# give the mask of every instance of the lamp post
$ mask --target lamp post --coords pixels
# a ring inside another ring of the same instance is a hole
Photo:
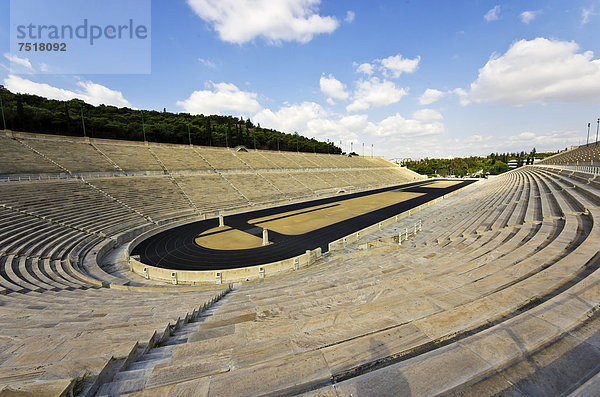
[[[350,155],[353,151],[353,142],[351,142],[351,144]]]
[[[586,146],[589,146],[589,139],[590,127],[591,123],[588,123],[587,137]]]
[[[187,119],[187,123],[188,137],[190,147],[192,145],[191,140],[190,123],[190,119],[189,117],[185,119]]]
[[[86,137],[86,132],[84,118],[83,109],[83,105],[80,104],[81,119],[82,123],[84,137]]]
[[[144,113],[142,109],[141,113],[142,121],[143,135],[143,139],[145,143],[146,141],[145,126]]]
[[[6,130],[6,124],[4,110],[2,98],[1,93],[0,95],[0,105],[2,117],[3,123],[3,129]]]
[[[596,144],[598,144],[598,131],[600,128],[600,118],[598,118],[597,123],[597,127],[596,140]]]
[[[364,158],[364,141],[362,144],[362,155]]]
[[[371,157],[373,157],[374,153],[373,155],[374,149],[373,144],[371,144]]]

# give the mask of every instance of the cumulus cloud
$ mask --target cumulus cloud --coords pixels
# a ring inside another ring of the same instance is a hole
[[[330,112],[317,103],[311,102],[283,106],[276,110],[264,109],[259,112],[252,118],[255,123],[289,133],[297,132],[305,136],[314,137],[323,141],[328,139],[338,144],[341,139],[344,145],[343,149],[349,152],[351,142],[357,144],[364,141],[367,146],[374,143],[376,155],[385,155],[389,157],[396,157],[402,154],[412,154],[422,149],[424,155],[433,153],[433,145],[441,154],[445,149],[438,139],[423,139],[423,137],[437,137],[444,133],[443,117],[438,111],[431,109],[422,109],[405,118],[399,114],[388,117],[378,122],[370,122],[367,114],[360,114],[342,115]]]
[[[423,109],[414,113],[411,119],[406,119],[398,113],[392,116],[387,117],[378,123],[370,123],[364,131],[378,137],[392,137],[398,139],[416,139],[421,137],[442,134],[444,131],[444,126],[442,121],[443,117],[439,112],[431,109]]]
[[[470,85],[469,98],[476,102],[498,103],[514,105],[523,105],[529,103],[567,102],[585,102],[594,103],[600,101],[600,60],[595,59],[592,51],[579,52],[579,46],[574,42],[558,41],[541,38],[530,40],[521,40],[513,44],[505,54],[492,56],[488,62],[481,68],[477,80]]]
[[[397,102],[409,92],[403,88],[398,88],[393,82],[386,80],[381,80],[375,76],[367,80],[359,80],[357,83],[357,87],[353,97],[353,102],[346,107],[346,110],[350,112],[366,110],[373,106],[374,107],[379,107],[389,105]]]
[[[539,13],[539,11],[525,11],[520,14],[520,18],[523,23],[528,24],[536,18]]]
[[[404,58],[402,54],[397,54],[381,59],[376,59],[369,63],[354,63],[357,72],[369,76],[373,75],[376,70],[381,72],[385,77],[392,78],[398,78],[403,73],[414,73],[418,68],[420,61],[420,55],[412,59],[408,58]]]
[[[42,96],[50,99],[63,100],[79,99],[93,105],[98,105],[102,104],[120,107],[131,107],[129,101],[125,99],[120,91],[113,90],[99,84],[88,81],[81,81],[76,84],[81,88],[77,91],[73,91],[59,88],[43,83],[39,83],[13,75],[9,75],[4,81],[4,85],[11,91],[19,93],[25,93]]]
[[[448,93],[435,89],[430,89],[428,88],[419,98],[419,103],[422,105],[428,105],[438,101],[439,100]]]
[[[5,53],[4,56],[10,63],[12,69],[18,69],[18,71],[33,72],[34,68],[28,58],[21,58],[13,54]]]
[[[362,132],[368,124],[367,115],[350,115],[342,116],[328,113],[321,105],[313,102],[304,102],[300,104],[288,105],[282,107],[277,110],[263,109],[253,117],[254,121],[263,125],[285,132],[290,133],[297,132],[305,136],[314,137],[321,140],[329,139],[335,142],[342,140],[345,142],[356,141],[358,134]]]
[[[453,90],[452,89],[452,93],[458,96],[460,105],[462,106],[466,106],[470,104],[472,102],[469,98],[469,92],[466,90],[461,88],[457,88]]]
[[[309,121],[325,117],[328,114],[322,106],[314,102],[304,102],[298,105],[291,105],[282,107],[276,111],[269,109],[263,109],[254,116],[254,121],[261,124],[287,133],[298,132],[302,133],[306,135],[305,131]]]
[[[521,148],[531,148],[535,147],[538,151],[549,150],[555,150],[558,148],[565,148],[577,143],[580,133],[573,131],[551,131],[547,133],[537,133],[529,131],[525,131],[520,133],[508,136],[501,145],[505,146],[507,150],[524,150]]]
[[[283,41],[296,41],[302,43],[308,43],[316,34],[330,33],[338,29],[339,23],[334,17],[318,15],[318,8],[321,0],[257,0],[241,2],[237,0],[187,0],[187,2],[197,15],[209,24],[218,33],[221,40],[232,43],[241,44],[251,41],[258,37],[264,38],[269,44],[277,44]]]
[[[397,78],[403,73],[412,73],[416,71],[418,67],[420,60],[420,55],[416,58],[412,59],[403,58],[402,54],[398,54],[380,60],[381,65],[384,73],[387,77],[391,76],[392,77]]]
[[[491,9],[484,15],[484,19],[488,22],[494,21],[499,19],[500,7],[501,6],[497,5]]]
[[[257,112],[262,108],[257,100],[257,93],[242,91],[235,85],[230,83],[219,83],[209,82],[208,85],[209,90],[199,90],[195,91],[186,99],[182,101],[177,101],[176,104],[181,107],[187,112],[193,114],[223,114],[240,113],[247,114]]]
[[[349,96],[348,92],[346,92],[344,84],[343,84],[332,75],[330,73],[328,77],[322,76],[320,79],[320,88],[323,93],[330,99],[339,99],[343,100],[348,98]]]
[[[374,73],[374,65],[370,63],[363,63],[359,65],[358,66],[356,70],[358,73],[362,73],[370,76],[371,75]]]

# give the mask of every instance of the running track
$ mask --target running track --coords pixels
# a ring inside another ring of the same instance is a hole
[[[392,190],[421,193],[426,194],[402,202],[345,220],[299,235],[284,235],[269,229],[269,239],[273,244],[257,248],[237,250],[216,250],[199,246],[194,240],[200,233],[218,226],[218,219],[203,220],[169,229],[149,237],[138,244],[132,251],[131,255],[140,255],[141,262],[148,265],[176,270],[218,270],[245,267],[274,262],[296,256],[319,247],[326,253],[329,243],[362,229],[468,185],[475,181],[467,180],[446,188],[430,188],[423,186],[433,181],[429,180],[397,186],[315,200],[237,214],[224,217],[225,225],[262,237],[262,228],[249,224],[248,220],[302,209]]]

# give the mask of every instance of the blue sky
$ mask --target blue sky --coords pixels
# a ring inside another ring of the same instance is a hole
[[[1,0],[0,13],[0,83],[14,91],[27,92],[63,99],[77,97],[95,104],[102,103],[139,108],[210,114],[217,113],[248,117],[262,126],[343,143],[346,152],[351,141],[358,153],[374,144],[374,154],[391,158],[484,155],[491,152],[549,150],[585,143],[588,122],[592,122],[592,135],[595,139],[596,120],[600,115],[600,43],[597,32],[600,24],[600,0],[570,1],[406,1],[260,0],[179,0],[151,1],[151,74],[45,74],[37,58],[10,50],[9,1]]]

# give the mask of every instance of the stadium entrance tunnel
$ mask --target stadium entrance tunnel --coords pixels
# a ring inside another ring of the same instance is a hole
[[[413,183],[275,207],[199,221],[175,227],[134,241],[130,247],[130,266],[133,271],[148,278],[187,284],[241,280],[265,276],[265,272],[279,272],[298,268],[311,263],[311,253],[318,256],[328,250],[331,243],[366,229],[466,186],[475,180],[427,180]]]

